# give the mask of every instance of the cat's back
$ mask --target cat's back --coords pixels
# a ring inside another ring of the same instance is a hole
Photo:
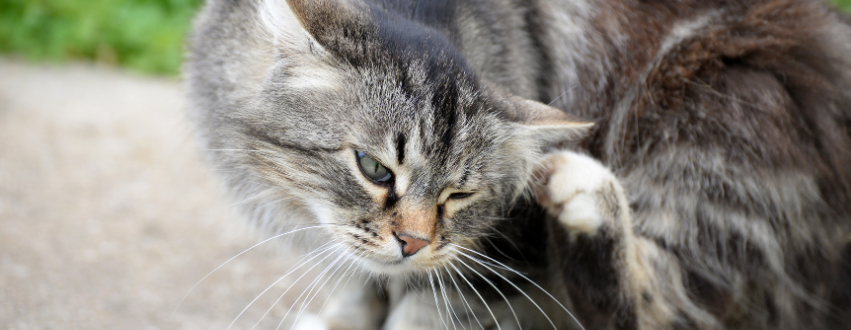
[[[779,170],[793,170],[811,174],[834,209],[851,214],[851,55],[851,30],[847,17],[833,10],[821,1],[801,0],[699,1],[553,1],[538,1],[532,8],[541,26],[539,38],[546,60],[539,86],[543,100],[574,114],[599,120],[594,136],[588,140],[591,152],[615,168],[625,169],[648,164],[649,156],[663,153],[679,143],[694,144],[702,155],[723,152],[725,160]],[[688,163],[695,163],[700,156],[686,157],[676,156]]]
[[[686,292],[697,295],[697,303],[727,325],[743,328],[832,328],[848,309],[848,236],[851,231],[851,65],[851,32],[846,18],[819,1],[794,0],[756,1],[542,1],[539,13],[550,25],[542,35],[552,70],[543,79],[544,94],[563,110],[599,120],[586,148],[620,174],[630,195],[636,233],[664,252],[668,264],[659,268],[681,271]]]

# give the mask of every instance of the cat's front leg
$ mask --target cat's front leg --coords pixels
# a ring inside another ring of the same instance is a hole
[[[580,235],[589,236],[612,234],[619,236],[630,234],[629,229],[629,208],[622,188],[614,174],[607,168],[591,157],[569,151],[560,151],[547,156],[539,175],[540,180],[537,192],[538,202],[547,209],[572,236],[572,240],[576,240]]]
[[[570,151],[559,151],[548,156],[541,170],[536,194],[540,204],[546,208],[554,220],[549,223],[549,247],[552,258],[553,273],[560,277],[574,306],[574,313],[579,317],[586,329],[663,329],[670,328],[675,318],[677,309],[669,305],[688,298],[677,297],[681,290],[673,289],[668,281],[674,275],[655,272],[650,262],[655,259],[653,245],[633,235],[629,206],[622,187],[613,173],[593,158]]]
[[[337,288],[320,315],[303,315],[293,327],[297,330],[374,330],[379,329],[387,314],[388,305],[385,296],[377,286],[371,283],[365,284],[354,279]]]
[[[434,304],[424,292],[406,292],[396,300],[382,329],[385,330],[416,330],[439,329],[443,328],[442,322],[446,322],[446,319],[438,315],[437,310]]]

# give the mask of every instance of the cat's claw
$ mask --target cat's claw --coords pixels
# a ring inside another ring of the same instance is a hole
[[[609,208],[609,201],[606,196],[610,195],[611,189],[618,189],[616,177],[610,170],[596,160],[588,156],[569,151],[560,151],[547,156],[538,174],[538,184],[536,188],[536,195],[539,204],[543,206],[553,215],[569,230],[574,233],[595,234],[608,217],[601,213]]]

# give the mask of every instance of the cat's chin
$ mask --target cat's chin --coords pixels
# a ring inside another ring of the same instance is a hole
[[[431,267],[424,266],[421,262],[409,259],[385,260],[378,260],[360,257],[358,261],[361,265],[363,269],[368,269],[370,273],[376,275],[397,277],[398,276],[408,276],[422,274],[428,271]]]

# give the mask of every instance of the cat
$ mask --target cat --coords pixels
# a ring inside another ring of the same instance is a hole
[[[324,278],[346,278],[318,317],[302,316],[295,326],[304,329],[551,329],[848,329],[851,312],[851,33],[847,18],[818,1],[800,0],[491,0],[208,0],[190,36],[185,74],[192,118],[208,157],[251,222],[272,233],[295,236],[294,245],[325,266]]]

